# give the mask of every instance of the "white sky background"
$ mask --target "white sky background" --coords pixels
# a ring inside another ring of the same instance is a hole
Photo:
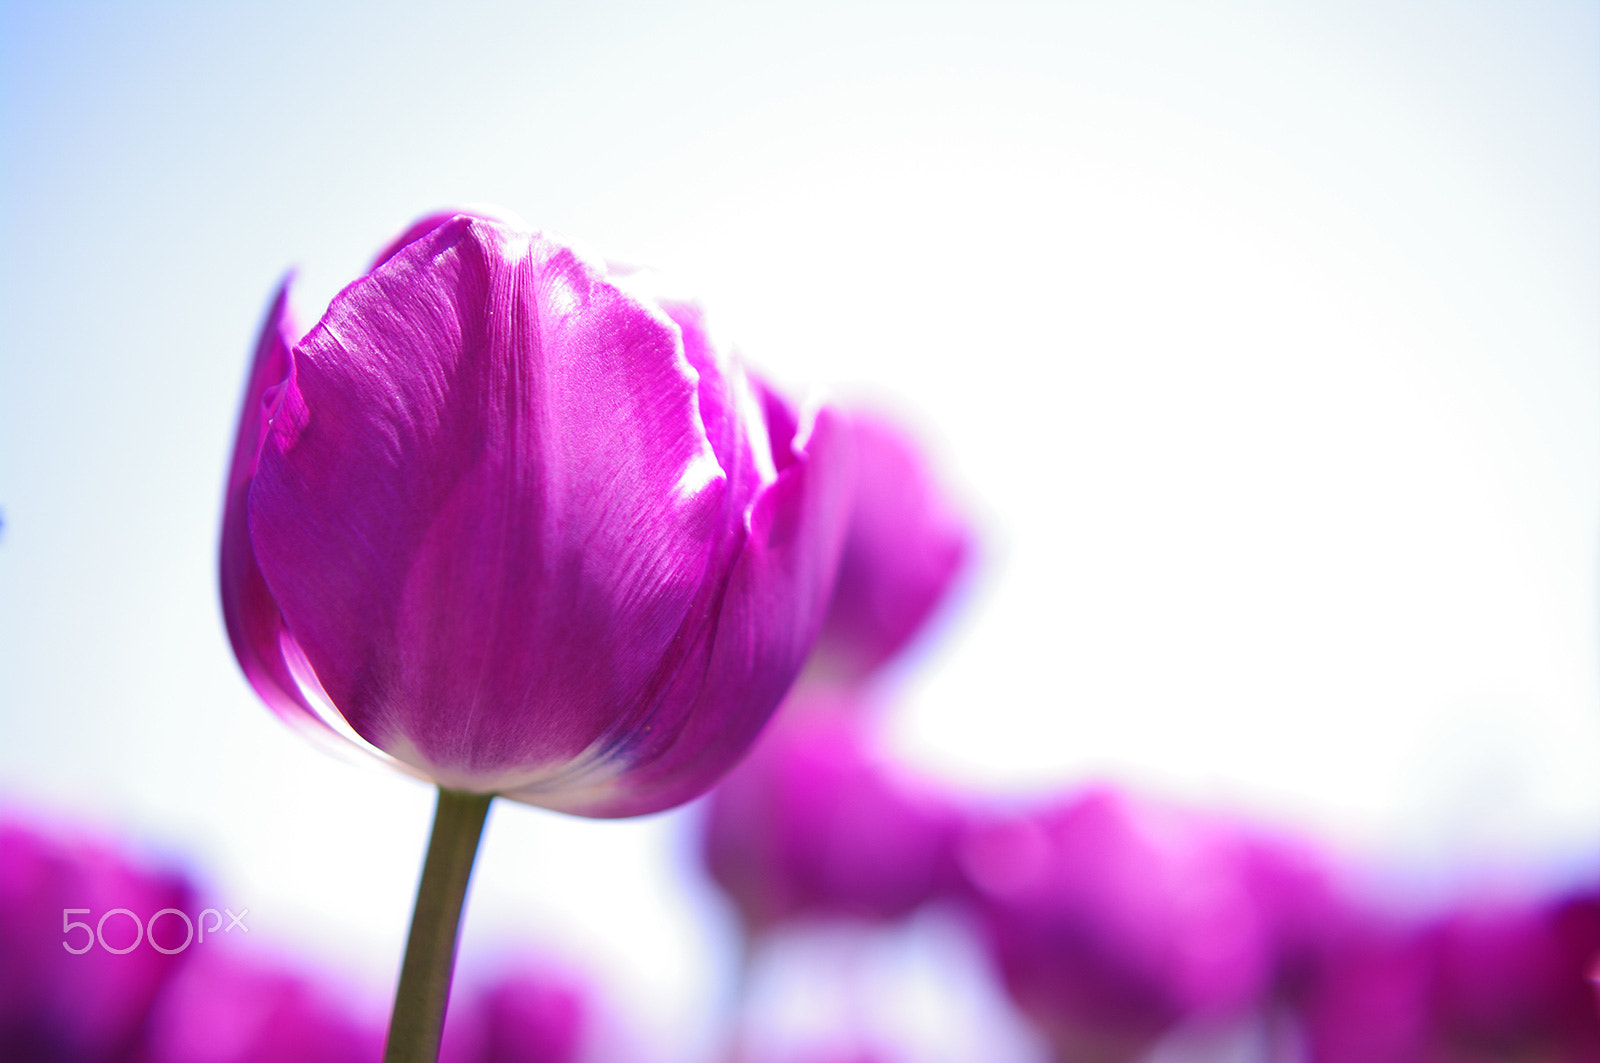
[[[740,5],[589,5],[559,13],[525,5],[3,5],[0,29],[0,795],[189,854],[269,945],[354,969],[381,998],[396,965],[432,799],[419,784],[329,760],[256,706],[226,647],[212,575],[221,486],[247,356],[269,292],[286,267],[301,267],[301,308],[312,312],[414,216],[455,202],[496,201],[607,256],[655,264],[687,281],[750,359],[796,387],[819,381],[888,402],[924,434],[979,521],[984,553],[961,603],[900,679],[893,738],[908,756],[965,784],[1009,792],[1108,775],[1168,793],[1236,806],[1426,869],[1492,865],[1548,873],[1596,864],[1600,827],[1600,4]],[[508,804],[495,810],[478,872],[465,947],[479,956],[504,937],[542,943],[607,976],[640,1028],[665,1030],[710,1008],[727,942],[727,918],[683,870],[683,817],[597,825]]]

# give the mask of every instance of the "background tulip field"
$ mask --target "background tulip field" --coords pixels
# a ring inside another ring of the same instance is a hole
[[[893,643],[827,641],[755,753],[713,796],[643,820],[591,821],[498,801],[474,872],[443,1059],[459,1063],[1133,1063],[1467,1063],[1600,1059],[1600,1017],[1587,976],[1600,952],[1600,6],[1592,2],[658,4],[0,3],[0,1059],[210,1063],[378,1058],[432,804],[426,785],[318,752],[260,706],[234,662],[217,603],[217,535],[239,397],[262,313],[288,270],[306,322],[413,219],[464,204],[496,203],[608,260],[653,266],[702,303],[715,336],[788,395],[826,394],[912,450],[884,465],[867,572],[922,584]]]

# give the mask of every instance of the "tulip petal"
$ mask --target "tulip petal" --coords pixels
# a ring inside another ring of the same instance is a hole
[[[368,272],[374,271],[403,249],[457,217],[466,216],[525,229],[526,225],[511,212],[501,207],[486,205],[477,205],[432,213],[419,219],[388,244],[373,258]]]
[[[358,734],[450,787],[503,792],[560,772],[649,692],[701,586],[728,484],[698,415],[696,373],[670,320],[614,287],[570,249],[482,218],[460,215],[408,243],[370,274],[346,288],[294,353],[294,372],[281,389],[249,498],[249,529],[266,583],[323,687]]]
[[[848,685],[862,681],[902,651],[922,629],[972,553],[971,535],[961,514],[944,495],[914,444],[896,427],[878,416],[857,412],[850,420],[856,439],[857,479],[850,528],[841,560],[837,587],[817,645],[815,674]]]
[[[295,334],[289,310],[290,277],[284,279],[271,305],[262,328],[245,389],[227,486],[219,558],[221,600],[227,632],[246,679],[273,711],[302,730],[332,732],[305,697],[293,677],[282,653],[283,624],[281,614],[261,575],[249,534],[246,501],[267,430],[266,403],[270,394],[281,388],[293,373],[290,352]]]
[[[720,466],[728,473],[730,487],[726,504],[730,531],[738,533],[735,547],[742,545],[742,526],[746,510],[760,488],[776,476],[770,439],[775,436],[788,440],[794,436],[794,413],[785,409],[781,429],[768,430],[767,419],[784,403],[780,397],[764,403],[759,384],[753,385],[734,358],[712,340],[706,316],[698,302],[672,293],[658,273],[613,263],[608,265],[609,276],[629,291],[661,309],[679,328],[685,356],[699,374],[698,397],[701,417]]]
[[[747,750],[789,688],[811,648],[831,594],[847,519],[852,479],[849,433],[837,414],[826,407],[799,421],[793,439],[773,440],[773,451],[782,453],[782,472],[758,494],[748,512],[744,547],[732,569],[715,618],[715,632],[705,670],[682,669],[681,679],[693,692],[680,709],[669,699],[646,726],[629,728],[624,745],[609,756],[627,769],[610,784],[584,789],[570,787],[553,794],[508,794],[514,798],[586,816],[617,817],[644,814],[677,805],[706,790]]]

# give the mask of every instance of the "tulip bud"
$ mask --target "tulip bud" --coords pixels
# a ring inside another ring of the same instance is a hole
[[[221,544],[221,593],[230,639],[246,678],[275,712],[323,736],[347,730],[400,766],[451,790],[488,793],[587,816],[624,816],[664,809],[699,794],[739,758],[779,702],[811,649],[833,586],[850,492],[849,440],[829,409],[765,413],[775,400],[709,341],[692,304],[663,305],[618,285],[605,268],[548,235],[482,213],[425,218],[384,251],[371,271],[342,290],[312,330],[298,336],[281,292],[267,319],[246,390],[228,488]]]
[[[149,1020],[145,1058],[162,1063],[361,1063],[380,1059],[382,1052],[381,1028],[342,999],[338,987],[314,981],[291,967],[251,961],[214,946],[196,956],[165,989]]]
[[[970,530],[936,483],[917,449],[899,429],[875,414],[856,411],[849,418],[856,462],[855,488],[838,580],[815,652],[798,687],[753,753],[713,794],[703,825],[702,852],[710,876],[738,906],[748,929],[758,934],[781,922],[804,917],[852,917],[883,921],[905,915],[955,878],[952,849],[956,817],[954,802],[889,763],[862,722],[868,714],[865,681],[905,647],[944,598],[971,549]]]
[[[1592,899],[1565,899],[1556,902],[1470,906],[1452,913],[1435,931],[1435,953],[1438,970],[1433,983],[1439,1022],[1453,1042],[1476,1045],[1487,1053],[1516,1046],[1529,1056],[1545,1053],[1562,1058],[1600,1059],[1600,1015],[1593,1007],[1586,978],[1588,962],[1600,946]]]
[[[1430,920],[1408,922],[1373,914],[1342,935],[1315,970],[1300,1007],[1309,1059],[1316,1063],[1353,1063],[1371,1060],[1407,1063],[1418,1058],[1600,1060],[1600,1018],[1589,983],[1589,972],[1600,941],[1600,909],[1594,897],[1580,894],[1539,901],[1469,900]]]
[[[882,921],[904,916],[954,881],[955,803],[924,782],[899,769],[873,747],[857,712],[789,706],[749,757],[716,790],[708,808],[702,843],[706,867],[716,882],[739,908],[747,927],[756,932],[795,918],[848,918]]]
[[[1108,790],[1093,791],[1046,808],[977,825],[962,844],[961,858],[989,945],[1014,1001],[1041,1027],[1062,1058],[1133,1060],[1179,1023],[1241,1016],[1258,1001],[1272,964],[1271,942],[1232,837],[1212,824]]]
[[[592,1011],[588,987],[570,975],[531,966],[504,974],[452,1010],[451,1024],[446,1028],[440,1063],[573,1063],[582,1058]]]
[[[856,478],[851,514],[838,580],[807,677],[844,685],[859,683],[902,652],[929,620],[972,553],[972,535],[964,517],[936,481],[924,456],[903,431],[879,415],[859,410],[850,416],[856,454]]]
[[[146,870],[104,842],[45,833],[10,813],[0,815],[0,1060],[108,1060],[125,1058],[136,1047],[152,1000],[188,958],[188,950],[172,939],[174,918],[152,920],[162,912],[192,913],[195,909],[193,884],[179,874]]]

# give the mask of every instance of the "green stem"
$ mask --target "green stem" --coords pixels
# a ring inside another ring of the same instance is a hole
[[[383,1063],[436,1063],[452,975],[461,912],[485,818],[493,795],[452,791],[440,787],[432,831],[419,886],[390,1025]]]

